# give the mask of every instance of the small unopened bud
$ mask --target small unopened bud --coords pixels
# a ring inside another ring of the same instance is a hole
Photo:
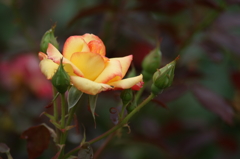
[[[157,44],[156,48],[151,51],[144,59],[142,63],[143,72],[142,70],[143,78],[144,82],[145,82],[149,81],[152,77],[154,73],[157,69],[158,68],[159,68],[161,61],[161,57],[160,44]]]
[[[176,59],[162,68],[157,70],[154,74],[153,77],[153,83],[151,87],[151,90],[154,95],[156,95],[160,93],[166,88],[171,86],[174,76],[174,72],[176,63],[176,60],[179,58],[177,57]]]
[[[55,88],[56,88],[59,93],[64,94],[67,90],[70,85],[70,78],[69,76],[64,69],[62,62],[62,58],[59,66],[56,72],[52,78],[52,83]]]
[[[131,113],[137,106],[137,105],[136,101],[134,101],[130,103],[127,107],[128,108],[126,108],[128,113]]]
[[[122,100],[123,104],[124,105],[128,104],[131,100],[132,102],[133,97],[133,93],[131,89],[126,89],[122,91],[120,96]]]
[[[45,33],[42,38],[40,45],[40,51],[46,53],[48,46],[49,42],[50,43],[56,47],[57,48],[59,48],[59,45],[57,41],[55,36],[54,35],[54,31],[56,26],[55,24],[52,28],[45,32]]]

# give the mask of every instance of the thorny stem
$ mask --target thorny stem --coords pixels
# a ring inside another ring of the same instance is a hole
[[[75,105],[74,107],[70,109],[69,115],[67,121],[66,126],[70,126],[71,123],[74,116],[74,114],[76,110],[77,106]],[[67,132],[66,132],[63,137],[64,144],[66,142],[67,134]]]
[[[144,106],[156,96],[154,94],[150,94],[149,96],[130,113],[118,124],[113,127],[106,132],[99,136],[93,139],[86,143],[91,144],[92,144],[104,138],[118,130],[118,129],[123,127],[126,123],[127,124],[130,118]],[[66,154],[63,158],[66,159],[73,154],[78,151],[81,147],[81,145],[77,147],[72,150]]]
[[[128,106],[129,103],[128,103],[124,105],[123,106],[121,110],[120,116],[120,120],[122,120],[124,118],[124,114],[127,106]]]
[[[58,119],[58,109],[57,105],[56,100],[53,101],[54,115],[54,119],[57,123]],[[53,87],[53,97],[55,97],[57,93],[56,89]]]
[[[57,121],[58,123],[58,109],[57,100],[56,98],[53,102],[54,119],[56,123]],[[60,132],[58,128],[55,129],[57,135],[57,139],[56,140],[58,144],[60,141],[60,136],[59,138]],[[56,90],[52,84],[53,96],[55,99],[55,95],[56,96],[58,92]]]

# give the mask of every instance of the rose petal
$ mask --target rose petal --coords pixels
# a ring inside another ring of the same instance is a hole
[[[60,61],[60,58],[61,60],[63,56],[62,55],[55,46],[53,46],[50,42],[48,45],[47,52],[48,58],[54,61],[54,62],[59,61]]]
[[[124,77],[127,72],[129,67],[130,67],[131,62],[133,58],[133,56],[131,55],[127,56],[118,58],[110,58],[110,60],[117,60],[121,63],[122,69],[122,77]]]
[[[137,90],[137,91],[141,89],[143,86],[144,83],[145,82],[141,81],[130,88],[133,90]]]
[[[41,52],[39,52],[38,56],[40,61],[41,60],[48,58],[46,57],[48,57],[45,53]]]
[[[76,76],[70,76],[71,81],[74,86],[79,90],[87,94],[94,95],[95,95],[103,91],[109,90],[113,88],[111,86],[107,84],[97,83],[92,81],[85,78],[80,77]]]
[[[110,83],[106,83],[112,86],[114,86],[114,89],[128,89],[132,87],[137,84],[137,83],[142,82],[142,75],[141,75],[134,77],[125,79],[118,81]]]
[[[72,62],[67,59],[63,57],[63,64],[70,64],[72,66],[74,74],[75,74],[81,77],[84,77],[83,73],[79,70],[77,66],[75,66]],[[60,64],[60,61],[62,60],[55,60],[54,62],[58,64]]]
[[[54,74],[58,68],[60,66],[52,61],[53,60],[47,59],[43,59],[40,63],[39,65],[42,73],[46,76],[47,79],[51,79]]]
[[[102,83],[112,82],[117,81],[122,79],[122,70],[120,62],[117,60],[110,60],[107,64],[103,71],[102,72],[97,78],[95,81],[95,82]]]
[[[75,75],[74,70],[71,64],[67,63],[66,63],[64,64],[63,65],[64,69],[68,74],[70,76],[76,76],[76,73]]]
[[[82,72],[70,61],[62,56],[62,55],[57,49],[57,48],[50,43],[49,43],[47,51],[48,57],[49,59],[54,60],[52,61],[58,64],[60,64],[61,59],[63,58],[63,63],[67,64],[65,63],[67,63],[71,65],[74,71],[74,75],[75,74],[82,77],[84,76]],[[40,58],[44,57],[43,53],[42,55],[41,53]]]
[[[66,59],[70,60],[72,55],[73,54],[77,52],[89,52],[90,50],[87,44],[82,38],[81,36],[70,36],[66,41],[63,48],[63,55]]]
[[[88,44],[89,48],[90,48],[90,52],[97,53],[103,56],[105,56],[105,48],[104,44],[100,41],[92,40],[94,41],[90,41]]]
[[[83,73],[84,77],[93,81],[97,78],[100,73],[104,70],[105,64],[104,60],[101,55],[97,54],[98,53],[84,52],[77,52],[79,53],[74,53],[71,58],[71,62]]]
[[[98,53],[102,55],[103,56],[105,56],[106,52],[105,46],[101,39],[97,36],[93,34],[89,34],[87,33],[82,36],[82,37],[88,45],[90,49],[90,52]]]

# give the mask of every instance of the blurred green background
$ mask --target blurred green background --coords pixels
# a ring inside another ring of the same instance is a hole
[[[240,120],[239,116],[240,104],[240,0],[234,0],[108,0],[54,0],[50,1],[42,0],[0,0],[0,7],[0,101],[0,142],[6,143],[10,148],[13,159],[27,159],[26,141],[21,138],[21,133],[30,127],[45,122],[50,126],[49,119],[39,115],[44,111],[51,112],[51,108],[46,108],[52,98],[51,85],[41,73],[38,67],[39,61],[37,56],[42,35],[55,24],[57,25],[55,33],[62,49],[65,40],[72,35],[81,35],[85,33],[92,33],[98,35],[106,45],[107,51],[107,57],[118,57],[133,54],[133,63],[138,73],[141,73],[141,63],[144,57],[156,46],[157,40],[161,39],[162,67],[180,55],[175,72],[175,78],[172,87],[166,90],[145,107],[130,121],[131,132],[129,135],[127,128],[123,130],[121,138],[114,138],[98,157],[100,159],[230,159],[240,159]],[[89,140],[101,134],[113,126],[112,119],[109,108],[120,106],[119,91],[100,93],[97,105],[97,128],[95,129],[91,114],[87,108],[87,100],[83,99],[78,108],[78,122],[86,127],[87,139]],[[80,131],[72,130],[69,135],[67,151],[77,146],[81,140],[83,132],[80,127]],[[49,159],[57,152],[51,140],[49,147],[39,159]],[[92,145],[95,152],[104,141],[100,141]],[[149,88],[143,92],[143,100],[149,93]],[[0,154],[1,158],[6,158],[5,154]]]

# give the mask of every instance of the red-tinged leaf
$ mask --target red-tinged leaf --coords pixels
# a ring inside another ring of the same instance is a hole
[[[215,93],[209,89],[203,86],[195,84],[190,87],[190,89],[193,94],[200,103],[207,109],[216,114],[229,124],[231,124],[233,121],[234,112],[232,107],[224,100],[224,98],[219,95]]]
[[[43,125],[37,125],[39,126],[35,126],[31,127],[22,133],[21,138],[26,139],[27,141],[27,147],[28,155],[29,159],[34,159],[38,157],[42,154],[44,150],[48,148],[49,143],[50,139],[50,133],[48,129]]]

